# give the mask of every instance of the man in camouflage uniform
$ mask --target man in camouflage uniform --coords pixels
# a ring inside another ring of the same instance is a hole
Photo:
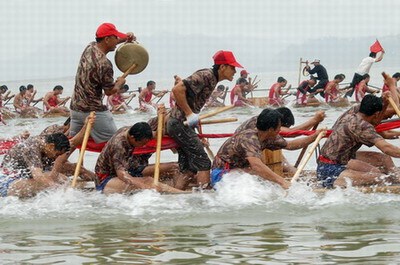
[[[152,131],[150,125],[144,122],[139,122],[130,127],[123,127],[118,130],[113,137],[109,140],[99,156],[96,164],[95,171],[98,181],[96,185],[96,189],[106,194],[117,193],[129,193],[135,190],[142,189],[157,189],[158,191],[175,192],[179,192],[179,190],[161,183],[155,185],[152,176],[154,176],[154,167],[148,165],[146,157],[133,155],[133,152],[136,147],[141,147],[150,141],[153,137]],[[160,166],[160,174],[163,174],[165,167]]]
[[[374,126],[378,125],[382,118],[382,112],[384,112],[387,105],[387,97],[379,98],[373,95],[366,95],[361,102],[358,111],[351,111],[340,117],[336,122],[333,128],[333,131],[323,146],[318,160],[317,173],[317,177],[324,187],[332,187],[334,183],[340,186],[346,186],[346,178],[350,179],[353,185],[368,185],[379,184],[386,181],[394,182],[398,182],[398,170],[390,157],[400,157],[400,148],[396,147],[385,141],[383,137],[376,132]],[[367,155],[358,156],[358,149],[363,145],[370,147],[375,146],[384,153],[362,151],[369,154]],[[391,176],[383,177],[383,174],[391,174]]]
[[[0,180],[0,197],[11,196],[17,196],[21,198],[31,197],[44,190],[49,188],[56,187],[59,183],[63,183],[68,179],[61,173],[65,166],[65,160],[60,158],[64,154],[68,152],[70,148],[70,144],[68,139],[62,132],[45,136],[39,136],[31,137],[27,140],[16,145],[6,154],[1,165]]]
[[[170,118],[167,125],[167,133],[181,146],[178,148],[180,171],[188,175],[196,175],[198,185],[208,186],[210,179],[210,172],[211,162],[207,156],[202,143],[193,128],[199,124],[199,113],[209,98],[218,83],[223,80],[227,80],[232,81],[236,71],[235,67],[243,68],[236,60],[232,52],[220,50],[213,56],[214,62],[214,66],[210,69],[205,69],[199,70],[187,78],[182,80],[172,89],[176,102],[176,106],[172,109]],[[187,125],[183,124],[186,119]]]
[[[96,143],[104,142],[110,139],[117,129],[111,113],[102,102],[103,92],[108,96],[117,92],[125,83],[125,78],[119,77],[114,83],[113,74],[113,67],[111,61],[106,57],[107,53],[115,50],[117,44],[127,41],[132,41],[137,38],[130,32],[126,34],[119,32],[112,23],[104,23],[98,27],[96,34],[96,42],[91,42],[85,49],[80,60],[76,76],[74,92],[72,98],[70,107],[71,111],[71,122],[70,135],[73,136],[83,127],[86,116],[92,111],[96,111],[96,120],[90,134]]]
[[[243,127],[239,131],[237,130],[233,136],[226,140],[219,150],[213,163],[211,177],[213,186],[217,182],[221,180],[222,176],[229,171],[234,170],[241,170],[252,174],[257,175],[266,180],[274,182],[285,188],[289,188],[289,183],[280,176],[275,173],[266,165],[262,161],[262,152],[264,149],[275,150],[283,149],[294,150],[302,148],[309,145],[317,137],[318,133],[288,142],[280,135],[282,115],[276,110],[266,108],[257,117],[254,127],[251,123],[247,123],[247,128]]]

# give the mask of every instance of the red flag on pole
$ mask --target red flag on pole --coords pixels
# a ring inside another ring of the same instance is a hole
[[[374,44],[370,47],[370,51],[376,53],[377,53],[383,50],[383,49],[379,41],[377,39]]]

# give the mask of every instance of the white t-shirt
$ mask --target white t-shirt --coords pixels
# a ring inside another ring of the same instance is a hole
[[[362,75],[368,74],[371,68],[373,63],[374,63],[376,59],[371,57],[367,57],[363,59],[357,69],[356,73]]]

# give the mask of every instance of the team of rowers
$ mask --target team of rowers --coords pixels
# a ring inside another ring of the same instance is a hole
[[[153,138],[158,126],[158,115],[147,122],[141,122],[117,129],[110,111],[102,102],[103,91],[107,96],[114,95],[123,88],[126,81],[122,76],[114,80],[111,63],[105,55],[114,50],[119,43],[137,40],[133,33],[120,33],[112,23],[104,23],[96,30],[96,41],[89,44],[84,50],[78,68],[74,93],[71,99],[70,117],[63,126],[54,125],[37,136],[30,137],[11,148],[5,156],[1,165],[0,188],[1,196],[31,197],[42,191],[58,187],[68,181],[67,175],[71,174],[76,165],[68,162],[68,158],[74,149],[81,144],[86,127],[90,123],[92,128],[91,137],[95,143],[106,143],[98,158],[93,172],[83,167],[80,175],[82,179],[95,181],[97,190],[105,194],[120,193],[129,193],[141,189],[153,189],[164,192],[182,192],[193,186],[206,189],[218,187],[228,172],[247,172],[287,189],[291,185],[288,180],[272,171],[263,161],[263,150],[268,149],[272,150],[285,149],[292,150],[304,148],[314,141],[322,130],[316,130],[313,134],[290,141],[280,136],[279,132],[301,129],[308,130],[325,119],[324,112],[318,112],[309,120],[293,129],[294,117],[289,108],[266,108],[257,116],[251,118],[240,125],[232,136],[225,141],[218,151],[213,161],[208,157],[204,147],[205,143],[196,132],[195,128],[201,128],[200,113],[210,98],[219,82],[225,80],[232,81],[237,68],[243,68],[238,62],[231,51],[220,50],[214,54],[212,68],[200,69],[185,79],[175,78],[175,84],[171,91],[176,104],[167,112],[159,107],[160,115],[165,115],[164,133],[177,143],[178,162],[160,163],[161,183],[155,183],[153,179],[155,165],[148,164],[151,154],[134,152],[149,142]],[[317,181],[325,187],[356,185],[368,185],[386,183],[399,183],[399,172],[391,157],[400,157],[400,149],[384,140],[397,138],[399,133],[392,131],[377,134],[375,128],[382,120],[392,116],[399,105],[399,98],[394,79],[384,73],[384,82],[388,89],[381,97],[369,94],[364,97],[359,104],[351,108],[338,118],[320,152],[317,163]],[[382,152],[370,152],[358,151],[362,145],[375,146]],[[285,171],[292,172],[296,169],[285,160]],[[90,112],[96,112],[95,117],[90,116]],[[388,104],[392,99],[394,106]]]
[[[70,99],[70,97],[61,98],[64,88],[60,85],[55,86],[52,91],[46,93],[44,97],[36,99],[35,98],[37,91],[31,83],[26,86],[20,86],[18,94],[11,94],[11,92],[6,85],[0,86],[0,115],[4,115],[4,118],[15,118],[18,113],[22,117],[38,117],[38,114],[43,111],[36,106],[39,102],[43,102],[44,112],[44,116],[48,116],[50,114],[60,114],[57,116],[69,116],[69,108],[65,106]],[[107,106],[112,113],[124,113],[131,108],[129,105],[130,101],[137,95],[134,93],[129,93],[129,95],[124,95],[129,91],[129,87],[126,83],[114,94],[107,97],[106,102]],[[159,91],[155,91],[155,87],[156,83],[153,81],[149,81],[144,89],[139,88],[139,111],[147,111],[151,108],[156,109],[156,105],[153,101],[152,95],[160,98],[168,92],[167,90]],[[14,108],[14,111],[6,106],[11,99],[13,99],[12,103]]]

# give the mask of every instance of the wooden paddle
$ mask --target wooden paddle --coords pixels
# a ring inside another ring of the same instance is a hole
[[[205,120],[201,121],[202,126],[203,125],[212,124],[223,123],[230,122],[234,122],[238,120],[239,119],[235,118],[231,117],[232,118],[226,118],[210,120]]]
[[[5,125],[7,125],[5,121],[4,122],[1,112],[0,114],[0,122],[4,124]]]
[[[159,98],[156,102],[157,105],[160,101],[165,95],[166,94],[170,92],[171,91],[165,91],[167,92],[163,93],[163,95],[159,97]]]
[[[215,156],[214,155],[212,151],[209,146],[210,145],[205,145],[207,146],[204,146],[206,150],[208,156],[211,161],[213,161]],[[201,125],[197,127],[199,134],[203,134],[202,127]],[[209,140],[205,138],[207,141]]]
[[[81,147],[79,156],[72,181],[71,187],[74,188],[76,187],[78,175],[79,175],[83,160],[87,144],[90,134],[92,126],[92,123],[88,122],[88,123],[86,126],[86,128],[83,141]],[[95,112],[91,112],[90,114],[90,118],[93,118],[95,114]]]
[[[11,99],[15,97],[15,95],[12,95],[12,96],[8,98],[6,102],[3,104],[6,105],[10,102]]]
[[[301,153],[300,153],[298,158],[294,166],[295,167],[297,168],[301,161],[307,149],[307,147],[304,147],[301,151]],[[319,122],[313,126],[312,130],[316,130],[319,124]]]
[[[310,150],[308,150],[308,152],[304,160],[302,160],[302,162],[297,169],[297,170],[291,180],[291,183],[294,183],[299,179],[301,171],[302,171],[309,160],[311,156],[317,147],[320,141],[326,133],[326,130],[324,130],[319,133]]]
[[[159,182],[160,166],[160,161],[161,149],[163,130],[165,109],[164,104],[160,104],[159,106],[158,104],[158,116],[157,135],[156,155],[155,164],[154,179],[154,183],[156,186]]]
[[[392,98],[393,97],[389,97],[388,99],[390,104],[395,111],[398,116],[400,117],[400,111],[398,107]]]
[[[229,105],[227,106],[221,107],[211,112],[201,115],[200,115],[199,119],[201,120],[206,118],[214,116],[220,113],[231,109],[235,107],[234,105]]]
[[[222,103],[225,104],[226,97],[228,92],[229,88],[230,87],[226,86],[224,92],[224,96],[223,94],[222,101],[223,99]]]
[[[64,98],[61,102],[57,104],[57,106],[61,106],[65,105],[68,101],[69,99],[70,101],[70,97],[65,97],[67,98]]]
[[[128,97],[128,102],[124,102],[126,101],[124,99],[123,102],[116,107],[115,107],[114,111],[119,111],[120,107],[121,108],[125,103],[127,107],[128,105],[131,101],[136,95],[137,94],[133,94]]]
[[[206,118],[214,116],[222,112],[226,111],[235,107],[234,105],[231,105],[227,106],[221,107],[211,112],[204,114],[200,115],[199,119],[200,121]],[[184,123],[184,125],[186,125],[188,124],[186,120]]]

